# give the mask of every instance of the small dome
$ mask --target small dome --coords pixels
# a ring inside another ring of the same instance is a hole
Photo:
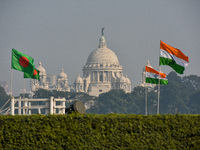
[[[79,76],[81,75],[79,74],[75,81],[75,83],[83,83],[83,79]]]
[[[42,63],[40,62],[38,67],[36,69],[40,71],[40,75],[46,75],[46,70],[42,67]]]
[[[130,79],[127,77],[127,76],[126,74],[126,79],[127,83],[131,83]]]
[[[64,74],[64,69],[61,69],[61,72],[58,76],[58,78],[67,78],[67,74],[65,72]]]
[[[120,79],[120,82],[127,82],[126,78],[122,75]]]

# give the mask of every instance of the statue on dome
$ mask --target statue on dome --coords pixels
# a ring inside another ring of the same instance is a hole
[[[103,31],[105,28],[104,26],[101,31],[103,37],[104,33]]]

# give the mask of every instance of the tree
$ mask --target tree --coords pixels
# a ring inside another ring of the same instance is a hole
[[[60,98],[58,97],[63,98],[63,97],[67,99],[70,97],[70,92],[67,92],[54,90],[52,92],[52,96],[56,98]]]
[[[153,90],[149,92],[148,91],[147,100],[147,113],[151,115],[156,114],[157,114],[157,107],[158,95],[157,91]]]
[[[185,85],[182,81],[180,77],[178,76],[173,72],[171,72],[168,76],[168,85],[161,86],[160,101],[160,113],[163,114],[169,113],[174,114],[180,113],[185,114],[189,113],[189,109],[187,106],[187,105],[189,101],[189,93]]]
[[[190,95],[189,102],[188,107],[189,105],[190,111],[190,113],[193,114],[200,114],[200,90],[197,91]]]
[[[102,95],[98,96],[100,97],[95,99],[97,102],[95,106],[91,107],[91,110],[87,111],[90,113],[109,114],[107,113],[121,113],[126,114],[133,113],[137,114],[140,113],[140,109],[139,108],[135,102],[134,98],[133,97],[130,93],[126,93],[122,90],[112,90],[110,91],[106,93],[100,94]]]
[[[38,89],[34,94],[34,98],[51,98],[49,97],[53,96],[52,92],[48,90],[42,89]]]
[[[200,90],[200,77],[199,77],[195,75],[189,75],[191,76],[187,76],[183,77],[182,81],[186,86],[189,92],[194,92],[196,90]]]
[[[145,114],[145,88],[140,86],[136,86],[138,87],[135,87],[131,93],[131,95],[133,98],[134,103],[135,103],[138,108],[137,109],[137,114]]]
[[[100,107],[100,111],[101,109],[102,113],[126,113],[126,110],[123,109],[127,109],[125,108],[121,108],[124,107],[124,103],[125,103],[127,102],[123,99],[123,95],[125,95],[125,92],[122,90],[112,90],[106,93],[101,94],[98,99],[101,104]],[[122,111],[121,111],[122,109],[124,110]]]

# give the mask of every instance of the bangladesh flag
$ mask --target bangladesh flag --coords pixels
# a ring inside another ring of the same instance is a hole
[[[24,73],[24,78],[30,78],[40,80],[40,74],[39,76],[40,71],[36,69],[34,69],[34,71],[32,75],[25,72]]]
[[[35,66],[33,62],[34,62],[34,59],[31,57],[18,51],[14,49],[12,49],[12,61],[11,68],[14,69],[24,72],[25,72],[32,75],[34,70]]]

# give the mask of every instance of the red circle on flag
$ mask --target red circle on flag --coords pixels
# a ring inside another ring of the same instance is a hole
[[[22,67],[28,67],[29,63],[29,61],[26,57],[22,56],[21,58],[20,56],[19,62]]]
[[[37,75],[37,71],[34,69],[33,75],[35,75],[33,76]]]

